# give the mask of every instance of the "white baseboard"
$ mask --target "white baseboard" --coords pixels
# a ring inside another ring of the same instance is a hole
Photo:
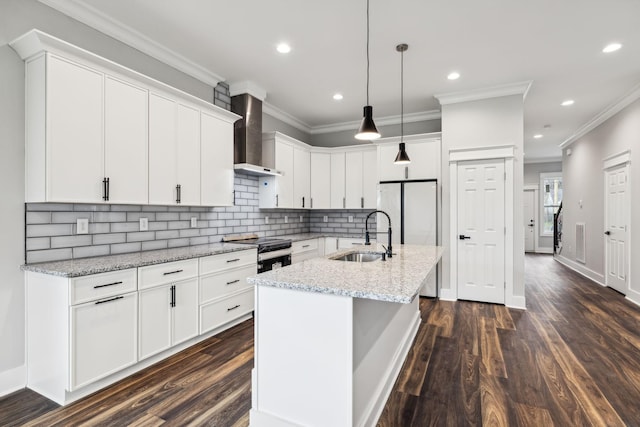
[[[538,247],[537,249],[536,247],[535,253],[542,254],[553,254],[553,248],[542,247]]]
[[[626,299],[639,306],[640,306],[640,292],[636,291],[632,289],[628,289],[628,292],[626,296]]]
[[[7,395],[14,392],[22,389],[26,387],[26,365],[23,365],[0,373],[0,397]]]
[[[554,259],[567,267],[571,269],[602,286],[606,286],[605,281],[604,275],[587,268],[582,264],[571,260],[561,255],[556,255]]]
[[[526,310],[526,301],[525,296],[511,296],[511,297],[507,299],[506,305],[507,307],[519,309]]]
[[[457,301],[457,294],[455,289],[440,289],[439,294],[439,299],[449,301]]]

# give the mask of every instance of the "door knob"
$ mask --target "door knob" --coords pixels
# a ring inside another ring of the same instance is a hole
[[[608,236],[609,235],[612,233],[609,231],[605,231],[604,234]]]
[[[459,234],[459,238],[460,240],[471,239],[471,237],[470,236],[460,235]]]

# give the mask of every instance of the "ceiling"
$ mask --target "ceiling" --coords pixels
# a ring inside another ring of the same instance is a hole
[[[534,82],[525,100],[525,162],[561,157],[559,145],[606,108],[631,92],[640,81],[640,0],[485,0],[370,0],[370,99],[376,119],[400,115],[400,55],[394,47],[401,42],[410,45],[404,59],[405,114],[431,112],[440,108],[434,94],[472,90],[525,81]],[[177,54],[176,69],[185,64],[230,84],[249,81],[266,90],[268,105],[287,114],[306,132],[317,133],[360,118],[366,99],[366,0],[329,0],[317,1],[283,0],[89,0],[40,0],[147,53]],[[624,45],[618,52],[604,54],[601,49],[612,41]],[[291,45],[292,51],[286,55],[276,52],[276,45],[284,41]],[[452,70],[461,73],[459,80],[451,81],[446,77]],[[570,108],[559,105],[566,99],[576,100]],[[337,91],[344,95],[342,102],[331,98]],[[534,139],[533,134],[543,134],[542,138]]]

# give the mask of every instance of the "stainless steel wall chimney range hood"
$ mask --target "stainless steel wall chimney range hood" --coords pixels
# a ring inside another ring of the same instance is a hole
[[[254,175],[282,175],[278,170],[261,166],[263,164],[262,155],[262,101],[247,93],[231,96],[231,108],[232,112],[241,115],[242,119],[238,120],[234,125],[234,169],[243,172]]]

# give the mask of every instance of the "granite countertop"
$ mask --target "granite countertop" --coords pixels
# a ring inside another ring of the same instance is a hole
[[[195,258],[237,251],[255,249],[255,245],[224,243],[214,243],[212,244],[139,252],[116,255],[32,264],[21,265],[22,270],[64,277],[77,277],[156,264]]]
[[[415,245],[398,245],[393,248],[394,254],[392,258],[385,261],[359,262],[337,261],[332,259],[355,251],[374,252],[384,252],[382,244],[367,246],[360,246],[337,252],[325,257],[320,257],[308,260],[279,269],[268,271],[248,278],[249,283],[261,286],[267,286],[312,292],[400,303],[408,303],[412,302],[440,259],[444,250],[443,247]]]

